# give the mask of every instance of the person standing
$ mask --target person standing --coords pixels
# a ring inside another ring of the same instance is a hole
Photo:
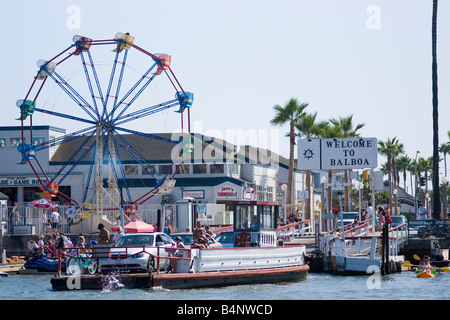
[[[418,210],[417,215],[417,220],[425,220],[427,216],[427,209],[422,205],[424,204],[421,204]]]
[[[16,202],[14,205],[14,206],[11,213],[12,221],[14,225],[18,225],[20,221],[21,216],[20,215],[19,208],[19,204]]]
[[[119,226],[117,226],[116,229],[116,234],[114,234],[113,239],[113,244],[114,246],[117,242],[124,234],[121,227]]]
[[[374,218],[373,212],[373,208],[371,203],[369,203],[367,208],[366,211],[367,211],[366,218],[368,220],[372,218]]]
[[[106,229],[102,223],[100,223],[97,229],[99,230],[98,243],[100,245],[105,244],[109,244],[110,242],[110,234],[108,230]]]
[[[55,209],[51,214],[51,227],[54,229],[56,229],[57,225],[61,222],[61,217],[58,211]]]

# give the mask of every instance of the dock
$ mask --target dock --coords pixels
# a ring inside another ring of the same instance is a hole
[[[295,267],[252,270],[244,270],[213,272],[189,273],[153,273],[107,274],[84,275],[78,276],[56,275],[50,280],[53,290],[63,291],[68,290],[81,290],[86,289],[101,290],[106,287],[111,289],[128,288],[146,288],[159,287],[167,289],[186,289],[210,287],[219,287],[233,285],[261,283],[273,283],[289,281],[301,281],[307,278],[309,266],[293,266]]]
[[[389,257],[385,257],[382,251],[382,233],[378,231],[373,233],[368,222],[355,226],[348,226],[342,233],[340,229],[334,230],[329,233],[323,233],[318,236],[314,235],[295,237],[284,245],[302,244],[306,246],[306,260],[310,267],[310,272],[326,272],[334,274],[347,275],[359,275],[370,274],[379,272],[384,273],[394,273],[409,270],[402,265],[414,254],[405,255],[411,246],[408,240],[410,240],[406,224],[390,229],[387,245],[389,249]]]

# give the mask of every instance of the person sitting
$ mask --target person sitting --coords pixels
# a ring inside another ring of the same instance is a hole
[[[177,249],[174,254],[175,257],[183,257],[184,255],[185,250],[178,250],[180,249],[184,249],[186,248],[184,244],[179,236],[178,236],[174,238],[174,240],[176,243],[176,247]],[[176,268],[178,260],[176,259],[171,259],[171,270],[172,272],[176,272]]]
[[[46,247],[45,245],[45,249],[47,253],[47,254],[46,258],[51,259],[56,259],[57,257],[55,246],[53,243],[53,238],[51,237],[50,236],[47,240],[48,245]]]
[[[430,263],[430,257],[426,255],[423,257],[423,261],[422,259],[419,264],[419,268],[422,272],[431,273],[432,268],[433,269]]]
[[[204,249],[207,248],[207,241],[205,241],[203,237],[200,237],[196,239],[192,246],[192,248]]]

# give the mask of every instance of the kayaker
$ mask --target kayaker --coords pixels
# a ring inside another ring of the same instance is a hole
[[[426,255],[425,255],[419,264],[419,269],[423,270],[422,271],[422,272],[431,273],[432,268],[433,269],[430,263],[430,257]]]

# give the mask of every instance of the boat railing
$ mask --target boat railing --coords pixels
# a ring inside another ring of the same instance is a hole
[[[158,246],[147,246],[128,246],[122,247],[100,246],[94,246],[86,248],[77,247],[71,248],[59,248],[57,253],[59,258],[58,274],[61,274],[61,264],[64,259],[68,260],[69,258],[80,259],[93,259],[97,260],[105,258],[116,259],[123,259],[136,256],[142,253],[146,253],[156,259],[156,270],[158,273],[161,268],[161,259],[170,260],[191,260],[191,249],[187,248],[168,247]],[[186,252],[188,253],[181,256],[175,255],[176,251],[182,252]],[[161,255],[163,250],[168,255]],[[154,249],[156,249],[156,253],[155,255]]]

